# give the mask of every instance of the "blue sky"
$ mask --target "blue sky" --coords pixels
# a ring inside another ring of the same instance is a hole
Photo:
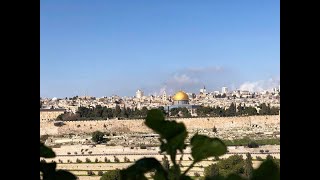
[[[142,89],[146,94],[155,93],[159,94],[165,88],[169,93],[181,89],[190,92],[198,92],[204,84],[209,91],[220,90],[222,86],[226,86],[230,89],[250,89],[269,88],[278,84],[280,75],[280,0],[218,0],[214,1],[208,0],[197,1],[193,0],[164,0],[160,1],[140,0],[44,0],[41,1],[40,18],[40,97],[68,97],[77,95],[108,96],[115,94],[123,96],[134,96],[137,89]]]

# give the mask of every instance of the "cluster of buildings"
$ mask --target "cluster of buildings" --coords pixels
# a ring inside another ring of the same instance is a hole
[[[149,109],[156,108],[162,106],[167,110],[179,107],[186,107],[192,114],[198,106],[208,106],[212,107],[217,106],[224,108],[228,108],[231,103],[242,104],[249,106],[256,107],[263,103],[269,104],[272,106],[280,107],[280,88],[275,88],[271,91],[253,92],[237,90],[235,91],[228,91],[228,87],[222,87],[221,91],[216,91],[208,92],[204,86],[198,94],[179,91],[172,95],[167,94],[165,90],[161,95],[156,96],[154,95],[146,96],[143,91],[139,89],[133,97],[121,97],[116,95],[98,98],[89,96],[66,98],[61,99],[59,98],[40,98],[41,106],[40,113],[45,114],[49,112],[57,112],[54,114],[58,114],[63,111],[75,113],[79,107],[95,107],[98,105],[109,108],[115,108],[117,105],[121,108],[141,109],[146,106]],[[47,117],[43,119],[49,119],[52,117]]]

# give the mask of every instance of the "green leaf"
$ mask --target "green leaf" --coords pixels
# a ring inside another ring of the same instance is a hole
[[[56,170],[55,177],[56,179],[59,180],[77,180],[77,177],[73,174],[67,171],[62,170],[58,170],[57,172]]]
[[[260,165],[258,169],[254,170],[253,173],[252,180],[271,180],[269,179],[276,180],[280,180],[280,171],[278,167],[273,160],[269,159],[267,159]]]
[[[160,148],[162,152],[165,151],[172,157],[175,157],[177,149],[178,151],[179,149],[181,153],[185,147],[185,143],[184,142],[187,136],[186,126],[182,123],[178,123],[175,121],[169,121],[165,120],[163,113],[159,110],[157,109],[151,109],[153,110],[148,111],[147,117],[145,123],[146,125],[160,135],[160,139],[161,144]],[[164,138],[167,141],[163,141]]]
[[[154,158],[144,158],[137,161],[136,162],[136,163],[124,170],[121,170],[120,172],[121,180],[147,180],[147,179],[144,174],[153,170],[156,170],[155,178],[156,176],[157,180],[167,180],[167,173],[163,168],[159,161],[158,161]]]
[[[54,158],[55,157],[55,153],[53,152],[51,148],[49,148],[46,146],[41,142],[40,143],[40,157],[50,158]]]
[[[218,175],[217,176],[205,177],[205,180],[225,180],[226,178],[222,176]]]
[[[228,180],[247,180],[243,178],[237,174],[231,174],[225,179]]]
[[[214,156],[220,156],[226,153],[227,152],[227,148],[226,146],[220,139],[216,138],[212,138],[202,135],[200,135],[196,134],[196,135],[192,137],[191,141],[192,149],[192,157],[193,157],[195,162],[198,162],[206,158]]]
[[[55,173],[56,163],[46,163],[40,162],[40,170],[43,174],[43,180],[54,180],[55,178]]]

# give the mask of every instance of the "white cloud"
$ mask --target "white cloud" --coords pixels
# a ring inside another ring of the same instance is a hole
[[[273,88],[277,88],[279,86],[280,82],[280,78],[278,77],[276,78],[271,78],[267,80],[261,80],[253,82],[246,82],[240,85],[240,90],[247,90],[252,92],[255,91],[271,90]]]

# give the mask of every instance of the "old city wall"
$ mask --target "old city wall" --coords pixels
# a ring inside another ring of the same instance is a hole
[[[98,130],[105,132],[135,132],[152,133],[151,129],[145,126],[144,121],[140,119],[138,120],[117,120],[81,121],[64,121],[65,125],[58,127],[54,126],[53,122],[40,122],[40,134],[56,135],[60,135],[72,133],[90,133]],[[183,122],[186,126],[188,130],[197,129],[209,129],[214,127],[223,129],[228,128],[236,128],[258,126],[262,127],[269,126],[273,126],[280,127],[280,118],[278,114],[273,116],[260,116],[238,117],[226,117],[204,118],[186,118],[174,119],[179,122]]]

